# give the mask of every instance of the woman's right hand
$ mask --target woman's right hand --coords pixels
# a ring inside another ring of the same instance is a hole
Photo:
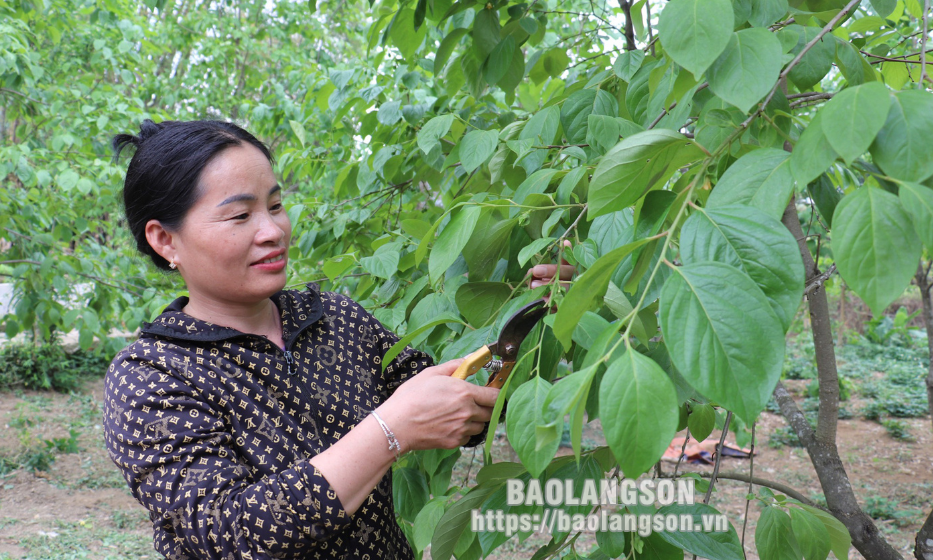
[[[401,385],[388,400],[377,408],[377,412],[395,434],[404,452],[421,449],[456,448],[466,444],[472,435],[482,432],[485,423],[489,421],[500,389],[482,387],[450,376],[463,360],[453,360],[424,370]]]

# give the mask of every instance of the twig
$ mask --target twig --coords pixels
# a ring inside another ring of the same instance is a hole
[[[760,108],[746,119],[739,128],[746,129],[751,123],[757,114],[763,112],[773,98],[780,85],[787,77],[792,69],[800,62],[807,52],[813,48],[826,34],[830,32],[841,19],[847,15],[850,10],[860,2],[860,0],[852,0],[834,17],[833,17],[810,42],[806,44],[796,56],[784,69],[780,74],[778,79],[771,91],[760,105]]]
[[[835,93],[818,93],[816,94],[812,94],[806,97],[798,98],[799,100],[790,103],[790,107],[793,108],[804,104],[808,104],[812,102],[832,99]]]
[[[676,464],[673,473],[672,478],[677,478],[677,473],[682,462],[683,457],[685,453],[685,449],[690,437],[689,426],[686,432],[684,441]]]
[[[924,81],[929,79],[926,73],[926,43],[928,36],[928,22],[929,0],[924,0],[923,5],[922,23],[923,27],[923,32],[921,36],[920,49],[920,55],[921,69],[920,82],[923,86]]]
[[[748,496],[753,493],[753,486],[754,476],[753,474],[754,468],[755,444],[756,428],[757,421],[752,424],[751,436],[750,459],[749,482],[746,500],[742,531],[741,543],[744,553],[746,529],[748,520],[748,512],[750,500]]]
[[[712,473],[709,486],[705,495],[703,503],[708,504],[719,472],[725,439],[729,429],[732,417],[732,412],[728,411],[721,434],[717,450],[713,473]]]
[[[593,17],[599,20],[605,24],[609,27],[617,31],[620,35],[624,35],[624,32],[620,29],[607,20],[599,16],[594,13],[587,13],[568,11],[547,11],[542,13],[558,14],[569,15],[584,16]]]
[[[678,105],[677,101],[675,101],[667,108],[662,110],[661,114],[647,127],[648,130],[652,129],[673,109]],[[694,93],[695,93],[707,88],[710,84],[707,82],[705,82],[699,86]]]
[[[872,55],[864,51],[859,51],[865,55],[870,56],[876,60],[870,62],[870,64],[879,64],[883,62],[894,62],[906,64],[918,64],[923,65],[925,62],[925,56],[920,60],[915,61],[902,58],[897,58],[887,57],[876,55]]]
[[[47,104],[39,100],[33,98],[21,92],[14,90],[6,88],[0,88],[0,92],[8,93],[14,95],[16,95],[33,102],[44,105]]]
[[[797,99],[807,97],[815,97],[825,95],[827,95],[821,92],[804,92],[800,93],[792,94],[786,96],[787,100]],[[833,94],[828,94],[831,95]]]
[[[717,479],[733,480],[743,482],[747,482],[751,481],[756,485],[773,489],[782,493],[807,505],[818,507],[818,505],[796,490],[781,483],[756,477],[753,478],[744,473],[726,472],[717,474]],[[697,473],[704,478],[710,478],[712,475],[705,473]],[[826,509],[821,507],[819,509]]]
[[[815,291],[821,288],[825,281],[836,272],[836,264],[834,263],[824,272],[809,281],[805,287],[804,296],[808,296]]]

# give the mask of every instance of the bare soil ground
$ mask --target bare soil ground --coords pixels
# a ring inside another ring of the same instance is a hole
[[[48,471],[15,470],[0,477],[0,559],[119,559],[158,558],[151,546],[150,520],[128,492],[123,480],[110,461],[103,446],[99,404],[103,380],[93,380],[77,395],[29,392],[0,394],[0,456],[8,456],[45,439],[66,438],[75,430],[79,453],[57,453]],[[917,441],[905,442],[891,438],[879,424],[861,419],[839,420],[838,447],[854,489],[862,504],[877,516],[876,525],[905,557],[912,557],[913,537],[933,505],[933,437],[929,418],[905,419]],[[822,499],[821,490],[805,450],[791,447],[770,448],[767,443],[774,431],[784,425],[782,417],[765,412],[758,425],[754,475],[789,485],[816,502]],[[720,479],[710,503],[726,514],[741,535],[748,489],[744,483]],[[514,537],[488,558],[507,560],[527,558],[550,537],[536,533],[520,544]],[[483,460],[467,449],[454,472],[454,482],[473,479]],[[749,508],[745,547],[748,558],[757,559],[753,537],[759,512],[753,501]],[[747,459],[724,458],[721,471],[747,472],[751,463]],[[584,445],[603,445],[597,421],[585,427]],[[512,460],[511,449],[499,438],[494,449],[494,460]],[[582,536],[575,550],[585,554],[596,544],[593,535]],[[680,471],[711,472],[711,466],[682,464]],[[790,388],[803,396],[806,381],[787,381]],[[853,548],[849,559],[862,558]],[[663,463],[664,471],[673,470],[673,464]]]

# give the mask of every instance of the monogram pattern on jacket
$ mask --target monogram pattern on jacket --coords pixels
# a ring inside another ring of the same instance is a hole
[[[181,312],[188,299],[176,299],[152,324],[145,324],[138,339],[115,356],[106,378],[104,416],[106,444],[111,458],[122,471],[133,494],[151,513],[156,551],[173,560],[297,558],[308,559],[413,559],[413,553],[395,519],[389,470],[355,515],[348,515],[329,482],[308,460],[332,445],[390,396],[401,383],[433,363],[428,355],[408,347],[382,373],[382,356],[399,339],[357,303],[337,293],[320,293],[313,283],[305,291],[282,291],[272,297],[281,312],[287,354],[267,339],[197,320]]]

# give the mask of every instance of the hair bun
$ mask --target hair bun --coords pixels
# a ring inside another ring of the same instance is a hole
[[[165,122],[157,124],[150,119],[145,119],[141,125],[139,134],[137,138],[137,146],[141,143],[154,136],[163,130],[166,123]]]
[[[112,146],[114,153],[114,161],[117,161],[122,151],[126,146],[131,145],[138,149],[150,138],[156,135],[163,130],[168,121],[161,123],[155,123],[150,119],[145,119],[140,127],[139,135],[123,134],[115,135],[112,141]]]

